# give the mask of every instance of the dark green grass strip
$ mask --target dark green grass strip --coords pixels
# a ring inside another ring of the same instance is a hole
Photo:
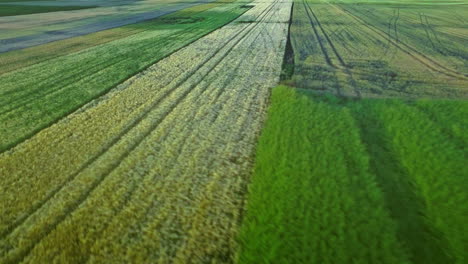
[[[450,137],[448,137],[440,127],[443,123],[437,124],[416,108],[397,100],[389,101],[371,101],[362,103],[358,112],[366,118],[374,119],[381,124],[382,134],[373,136],[380,136],[390,146],[389,150],[394,158],[399,162],[406,175],[406,180],[415,186],[417,196],[421,198],[424,207],[419,207],[418,213],[422,214],[425,219],[431,236],[436,239],[441,236],[440,241],[434,241],[434,244],[443,244],[441,250],[447,251],[448,256],[454,258],[457,263],[465,263],[468,259],[468,202],[468,168],[465,154]],[[414,239],[411,243],[421,243],[418,239]],[[465,121],[453,119],[452,122],[456,123]],[[444,263],[443,258],[439,261],[429,263]],[[466,103],[461,110],[466,111]],[[438,101],[434,101],[434,105],[438,105]]]
[[[410,263],[406,253],[397,239],[396,225],[385,206],[384,196],[378,186],[374,175],[370,173],[369,158],[361,141],[358,128],[349,110],[311,99],[288,88],[280,87],[274,89],[268,119],[259,141],[254,172],[248,195],[247,210],[240,233],[239,240],[241,247],[239,258],[239,263]]]
[[[95,8],[97,6],[40,6],[18,5],[0,5],[0,16],[11,16],[31,14],[40,13],[54,12],[59,11],[67,11],[85,9],[91,8]]]
[[[147,21],[106,30],[101,31],[85,35],[52,42],[19,50],[16,50],[4,53],[0,53],[0,75],[9,72],[65,55],[80,51],[89,48],[112,41],[120,39],[148,30],[154,29],[154,24],[166,24],[170,21],[177,25],[177,20],[173,22],[174,15],[168,15],[163,18],[158,18]],[[235,2],[235,0],[219,0],[210,4],[201,5],[194,8],[190,8],[175,14],[179,15],[182,13],[184,17],[189,17],[195,13],[202,12],[225,3]]]
[[[202,5],[180,11],[145,24],[145,31],[114,41],[78,52],[56,58],[18,70],[1,75],[0,80],[0,152],[9,149],[19,143],[95,98],[105,93],[113,87],[162,58],[216,29],[228,23],[248,9],[240,7],[245,3],[220,3],[206,4],[212,9],[207,9]],[[218,12],[211,8],[222,5],[231,5],[230,11]],[[183,18],[182,23],[178,24],[174,22]],[[188,18],[194,23],[186,23]],[[136,29],[142,25],[134,25]]]
[[[426,217],[428,208],[421,194],[420,188],[412,181],[408,171],[400,162],[397,152],[390,139],[391,135],[385,129],[385,124],[375,116],[375,109],[372,108],[376,102],[375,100],[370,100],[366,101],[359,101],[353,104],[349,104],[343,107],[349,107],[358,122],[361,132],[361,137],[371,158],[370,160],[371,170],[377,177],[377,180],[384,192],[385,199],[390,210],[392,217],[398,221],[398,237],[411,253],[411,259],[413,263],[424,264],[436,263],[441,264],[454,263],[454,258],[449,255],[446,239],[444,237]]]

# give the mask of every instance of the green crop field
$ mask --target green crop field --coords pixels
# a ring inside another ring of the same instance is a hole
[[[307,90],[279,87],[274,89],[267,121],[257,148],[256,163],[249,192],[247,212],[241,232],[240,240],[244,246],[240,256],[241,263],[259,263],[265,258],[271,262],[286,263],[293,258],[292,263],[400,263],[464,263],[468,257],[466,253],[466,224],[468,220],[467,189],[466,144],[460,131],[467,121],[462,119],[468,108],[468,101],[427,100],[407,101],[396,99],[365,99],[359,100],[340,98],[333,95],[318,95]],[[433,112],[449,111],[451,114],[434,116]],[[264,250],[264,255],[257,253]]]
[[[259,263],[349,264],[353,263],[424,264],[463,264],[468,262],[468,152],[468,2],[464,0],[202,0],[78,1],[73,4],[65,0],[39,1],[0,0],[0,263]]]
[[[467,97],[468,72],[468,49],[465,44],[468,28],[462,17],[468,13],[468,5],[439,6],[429,5],[407,5],[400,3],[365,2],[356,4],[352,2],[303,0],[295,2],[291,26],[291,48],[294,52],[294,74],[290,78],[290,85],[316,90],[332,92],[338,95],[362,97],[397,97],[414,98],[423,97],[452,98]]]

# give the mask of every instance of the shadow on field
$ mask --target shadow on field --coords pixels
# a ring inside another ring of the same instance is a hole
[[[330,93],[319,94],[306,89],[297,89],[299,93],[305,95],[313,101],[326,104],[332,107],[349,110],[359,129],[362,143],[368,153],[370,172],[376,176],[377,184],[383,192],[386,204],[392,218],[396,221],[398,238],[409,251],[412,262],[421,264],[432,263],[454,263],[455,260],[450,252],[448,241],[442,232],[435,227],[435,223],[429,220],[429,209],[422,193],[426,191],[417,183],[413,181],[407,167],[402,160],[401,153],[395,153],[394,138],[384,127],[389,125],[384,123],[380,117],[379,111],[388,108],[399,109],[402,105],[409,106],[416,111],[420,111],[414,106],[414,102],[395,99],[364,99],[340,97]],[[460,141],[449,131],[445,130],[444,137],[451,138],[456,145],[458,150],[464,150],[463,145],[459,145]],[[414,123],[423,122],[420,120],[413,120]],[[441,177],[450,175],[441,174]],[[407,129],[402,126],[402,130]],[[408,151],[418,151],[413,149]],[[421,156],[421,160],[425,159]]]

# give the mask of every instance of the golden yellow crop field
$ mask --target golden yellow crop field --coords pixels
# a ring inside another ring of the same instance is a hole
[[[95,100],[11,150],[0,154],[0,184],[3,212],[0,224],[0,248],[3,253],[0,262],[50,263],[62,261],[100,263],[135,263],[143,261],[163,263],[216,262],[234,261],[236,249],[235,239],[243,206],[246,186],[252,164],[255,143],[265,116],[270,89],[278,82],[286,43],[292,1],[287,0],[252,1],[250,10],[236,20],[181,49],[121,84],[109,93]]]

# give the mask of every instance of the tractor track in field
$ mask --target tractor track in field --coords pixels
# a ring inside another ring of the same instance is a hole
[[[415,48],[390,36],[386,33],[380,29],[368,23],[362,19],[355,15],[350,11],[343,7],[339,5],[328,3],[331,6],[343,11],[356,21],[360,22],[363,26],[367,28],[379,36],[388,41],[397,48],[411,57],[431,70],[447,76],[461,80],[468,80],[468,74],[463,73],[446,67],[433,59],[416,50]]]
[[[310,14],[305,0],[303,0],[303,5],[307,15],[309,19],[309,21],[317,39],[317,40],[327,64],[331,67],[336,67],[332,62],[328,53],[322,41],[322,39],[317,30],[314,22]]]
[[[435,49],[436,47],[433,41],[431,36],[430,35],[428,28],[428,24],[426,24],[427,20],[427,16],[425,22],[424,19],[425,15],[423,13],[419,12],[418,14],[419,16],[420,22],[422,26],[423,27],[426,34],[427,39],[428,39],[431,44],[431,46]]]
[[[427,15],[423,13],[422,14],[422,15],[424,18],[425,23],[430,32],[432,32],[433,35],[436,40],[439,44],[439,45],[443,45],[439,38],[437,33],[434,29],[432,25],[430,23]]]
[[[130,131],[140,123],[156,107],[166,98],[171,96],[172,92],[195,74],[205,65],[211,60],[215,59],[214,65],[209,69],[213,69],[221,63],[227,55],[255,29],[258,27],[258,23],[253,23],[247,25],[243,28],[216,50],[212,57],[208,58],[187,76],[178,82],[158,100],[152,103],[149,108],[128,126],[116,137],[99,152],[98,155],[90,159],[86,162],[60,185],[47,195],[43,201],[32,208],[25,216],[21,218],[3,232],[2,237],[4,238],[16,232],[19,227],[28,221],[28,219],[42,208],[79,175],[106,153]],[[106,166],[103,174],[99,177],[71,203],[67,205],[65,210],[56,218],[53,224],[46,227],[43,234],[30,245],[19,252],[16,252],[15,257],[11,258],[8,262],[13,262],[24,259],[36,246],[42,239],[46,237],[63,221],[86,200],[90,193],[94,191],[119,164],[164,120],[165,116],[169,115],[175,108],[192,90],[196,86],[212,71],[208,69],[205,74],[199,78],[199,81],[191,85],[172,105],[158,121],[154,122],[151,127],[147,127],[145,133],[140,133],[138,138],[131,143],[124,153],[119,154],[119,157]],[[259,16],[260,22],[266,17],[275,6],[276,1],[263,11]],[[228,45],[230,46],[219,59],[215,55]],[[138,187],[137,185],[132,187],[130,192],[126,193],[127,197],[131,197]],[[237,71],[241,65],[241,61],[236,67]],[[268,33],[265,37],[273,39]],[[266,23],[261,23],[265,29]],[[259,33],[256,38],[262,35]],[[267,45],[272,43],[263,43]],[[126,205],[122,204],[122,208]]]
[[[400,18],[400,8],[397,8],[395,11],[395,19],[393,23],[393,28],[395,35],[395,37],[394,38],[397,43],[400,42],[398,32],[398,22]]]
[[[393,15],[389,22],[389,25],[387,34],[390,38],[387,41],[387,47],[383,57],[388,54],[389,49],[390,51],[392,46],[396,48],[392,43],[390,39],[392,39],[392,38],[398,43],[400,42],[398,32],[398,21],[400,17],[400,9],[398,8],[393,10]],[[395,59],[397,55],[397,49],[393,49],[393,53],[389,56],[393,59]]]
[[[450,53],[446,46],[440,41],[438,34],[430,23],[428,17],[425,13],[419,13],[420,21],[421,25],[423,26],[427,37],[431,44],[434,50],[438,51],[440,53],[448,58],[450,58],[449,53]],[[431,36],[432,33],[432,38]]]
[[[348,77],[348,82],[351,86],[353,90],[353,96],[361,97],[361,93],[357,86],[352,73],[339,52],[323,27],[320,21],[310,5],[306,0],[303,0],[303,4],[310,22],[314,30],[315,34],[322,49],[322,52],[324,52],[328,65],[336,69],[343,71]],[[314,26],[317,25],[331,49],[338,62],[338,65],[335,65],[331,60],[331,58],[325,47],[324,43],[322,42],[322,38]],[[340,88],[337,87],[337,93],[340,97],[344,95]]]
[[[172,93],[181,85],[185,82],[207,63],[212,59],[212,57],[208,58],[201,64],[192,72],[184,78],[176,83],[171,90],[168,91],[164,96],[157,100],[136,119],[133,120],[129,126],[125,129],[107,145],[94,157],[85,163],[74,173],[66,180],[64,184],[57,189],[52,192],[44,201],[39,204],[36,209],[32,210],[25,218],[32,214],[41,207],[66,185],[70,182],[79,174],[92,164],[101,156],[108,151],[114,145],[124,137],[129,131],[135,127],[153,110],[165,99]],[[225,42],[225,45],[218,48],[213,54],[214,57],[217,54],[225,47],[229,44],[237,37],[242,34],[244,30],[247,30],[248,26],[247,26],[238,33]],[[242,36],[239,40],[235,41],[230,50],[238,43],[243,40],[249,32],[253,30],[252,26],[249,31]],[[23,223],[25,220],[24,218],[13,225],[13,229]],[[0,232],[0,238],[2,238],[13,231],[7,232]],[[184,97],[179,98],[178,102],[184,99],[190,90],[183,96]],[[217,62],[217,64],[211,68],[213,68],[221,62],[224,57]],[[272,9],[270,8],[269,10],[265,10],[265,14]],[[125,158],[120,158],[119,162],[124,159]],[[177,104],[177,101],[174,105],[174,108]],[[201,79],[199,82],[203,81]]]
[[[308,17],[309,22],[314,32],[316,38],[321,50],[326,62],[328,66],[336,69],[337,67],[333,63],[331,60],[330,56],[323,42],[323,40],[318,31],[316,27],[316,23],[312,17],[310,13],[310,9],[308,7],[306,0],[303,0],[303,5],[305,10]],[[341,87],[337,85],[336,88],[336,93],[338,96],[342,96],[343,94]]]
[[[200,69],[206,64],[229,43],[249,27],[247,26],[227,41],[224,46],[222,46],[213,53],[213,57],[208,58],[186,77],[176,83],[171,90],[170,90],[159,99],[153,102],[149,108],[143,111],[143,112],[138,118],[133,120],[130,125],[119,134],[94,157],[85,163],[74,173],[66,180],[62,186],[60,186],[55,190],[42,202],[23,219],[14,224],[12,230],[9,232],[4,232],[0,233],[0,238],[3,238],[10,233],[14,231],[15,228],[23,223],[29,216],[42,207],[57,193],[66,185],[93,163],[97,161],[100,156],[109,151],[111,147],[121,140],[128,132],[134,128],[154,110],[157,106],[180,86],[196,73]],[[166,115],[177,106],[178,103],[184,99],[191,89],[188,89],[173,105],[173,106]],[[126,154],[127,155],[146,137],[142,136]],[[231,46],[230,50],[248,34],[248,32],[238,40]],[[122,155],[115,163],[119,163],[126,157]],[[119,165],[115,164],[106,174],[108,174]],[[212,68],[216,67],[222,60],[225,56],[224,55]],[[156,127],[157,124],[146,132],[149,133]],[[204,79],[200,79],[200,81],[192,86],[195,86]],[[253,28],[251,26],[249,33]],[[164,119],[164,115],[161,119]]]
[[[342,57],[337,50],[335,46],[331,40],[327,33],[324,29],[320,21],[314,12],[309,3],[305,0],[303,0],[303,1],[308,9],[310,13],[308,13],[311,19],[310,14],[313,16],[316,23],[326,40],[326,41],[332,49],[333,53],[339,62],[339,66],[337,67],[342,67],[346,68],[347,66]]]

